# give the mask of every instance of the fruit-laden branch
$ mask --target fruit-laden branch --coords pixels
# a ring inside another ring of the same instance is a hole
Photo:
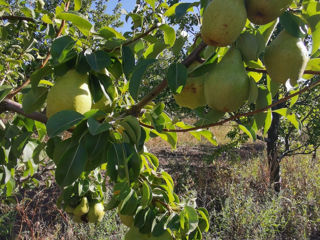
[[[13,90],[12,91],[6,98],[9,99],[13,98],[16,94],[17,94],[31,82],[30,78],[28,78],[24,83]],[[47,55],[43,62],[39,68],[40,69],[44,67],[45,67],[49,60],[51,56],[50,50],[47,54]],[[61,23],[60,27],[56,35],[56,38],[60,36],[62,32],[65,25],[65,21],[64,19]],[[70,1],[68,1],[65,7],[65,11],[68,11],[70,3]]]
[[[168,83],[166,79],[165,79],[148,94],[138,103],[131,108],[126,112],[126,115],[135,115],[135,116],[139,115],[142,108],[146,105],[161,93],[168,85]],[[205,42],[201,42],[194,50],[194,51],[181,63],[187,67],[189,67],[194,61],[198,59],[199,54],[206,46]]]
[[[216,123],[204,125],[186,129],[163,129],[164,132],[187,132],[199,130],[217,126],[220,126],[228,122],[236,120],[242,117],[246,117],[254,115],[265,111],[277,105],[285,102],[292,98],[301,94],[309,90],[310,90],[320,84],[320,79],[318,79],[318,80],[309,86],[304,88],[297,92],[281,99],[263,108],[255,110],[250,112],[242,113],[238,114],[226,119]],[[154,127],[140,122],[141,125],[147,128],[154,129]]]
[[[9,111],[17,113],[22,115],[26,117],[40,122],[45,123],[47,122],[47,118],[46,115],[38,112],[29,113],[25,113],[23,110],[22,105],[14,101],[8,99],[4,99],[0,104],[0,113],[4,112],[5,111]]]
[[[250,72],[265,73],[267,74],[267,70],[265,69],[260,69],[247,67],[246,70]],[[320,71],[306,70],[305,69],[304,74],[316,75],[320,75]]]
[[[32,22],[36,22],[36,20],[32,18],[20,16],[15,16],[11,15],[9,16],[2,16],[1,15],[0,20],[22,20]]]

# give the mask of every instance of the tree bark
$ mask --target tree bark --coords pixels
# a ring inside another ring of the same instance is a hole
[[[270,128],[268,131],[267,153],[267,155],[269,172],[270,184],[273,187],[276,192],[280,192],[281,188],[281,177],[280,160],[281,160],[278,155],[278,142],[280,122],[280,115],[274,112],[272,114],[272,123]],[[276,106],[271,109],[274,110],[281,108],[283,104],[280,104]],[[279,95],[275,96],[274,100],[277,101],[278,97],[278,96]]]

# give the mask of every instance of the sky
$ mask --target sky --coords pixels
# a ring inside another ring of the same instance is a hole
[[[127,12],[131,12],[134,8],[136,1],[134,0],[122,0],[120,1],[122,4],[122,8],[126,10]],[[107,4],[107,12],[108,14],[112,14],[112,11],[116,5],[118,1],[119,0],[110,0]],[[125,22],[125,16],[123,15],[122,14],[121,19],[124,23],[124,26],[118,29],[119,30],[122,32],[124,32],[127,30],[129,30],[131,24]],[[194,2],[197,0],[184,0],[180,2],[182,2],[187,3]]]

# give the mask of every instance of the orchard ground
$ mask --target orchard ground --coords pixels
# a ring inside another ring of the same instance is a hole
[[[223,239],[320,239],[320,159],[306,155],[287,158],[282,161],[282,192],[277,195],[270,189],[266,161],[266,152],[264,142],[250,142],[234,148],[228,147],[229,141],[225,134],[231,129],[231,126],[222,126],[212,129],[219,143],[219,147],[215,147],[204,141],[199,143],[188,133],[179,134],[179,145],[177,150],[172,151],[168,145],[158,138],[152,139],[147,145],[149,151],[156,154],[160,159],[161,167],[170,173],[175,180],[177,193],[188,198],[197,197],[198,206],[205,207],[209,210],[211,218],[211,227],[209,233],[203,238],[208,240]],[[39,186],[33,189],[25,188],[20,191],[19,195],[13,198],[10,205],[0,203],[0,239],[104,239],[117,240],[122,239],[127,228],[121,225],[115,211],[107,212],[101,224],[95,225],[78,224],[73,222],[65,212],[57,208],[56,203],[59,191],[50,172],[44,171],[42,175],[36,177],[39,181]]]

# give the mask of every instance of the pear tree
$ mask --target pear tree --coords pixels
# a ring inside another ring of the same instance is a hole
[[[174,179],[166,172],[162,170],[157,157],[146,149],[145,143],[156,136],[168,142],[174,150],[178,144],[178,132],[188,132],[197,139],[205,138],[214,145],[218,143],[209,128],[235,120],[237,127],[255,141],[261,132],[265,137],[272,128],[273,116],[281,116],[298,129],[303,128],[292,109],[300,95],[314,90],[320,84],[319,49],[320,45],[319,4],[316,0],[302,1],[204,0],[185,3],[178,1],[138,1],[134,10],[124,14],[130,30],[123,32],[111,25],[95,24],[89,13],[88,1],[74,0],[64,0],[47,9],[45,2],[39,0],[32,4],[21,1],[7,1],[1,0],[0,35],[2,41],[0,59],[1,76],[0,85],[0,192],[8,198],[37,178],[43,169],[52,171],[61,190],[57,205],[79,223],[99,223],[107,210],[116,209],[122,222],[130,228],[124,239],[203,239],[210,226],[208,210],[197,206],[192,199],[183,199],[174,192]],[[179,105],[192,109],[199,118],[193,126],[171,118],[164,103],[156,98],[164,91],[173,96]],[[199,15],[198,33],[190,44],[175,24],[193,12]],[[167,64],[162,81],[156,87],[146,75],[155,75],[155,68]],[[113,194],[108,202],[103,202],[109,188]],[[289,101],[289,107],[278,107]],[[99,8],[103,9],[103,2],[99,1]]]

